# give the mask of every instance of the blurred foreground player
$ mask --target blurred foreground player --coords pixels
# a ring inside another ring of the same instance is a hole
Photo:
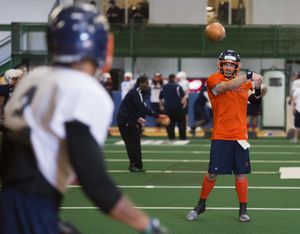
[[[242,222],[249,222],[250,218],[247,213],[247,206],[248,184],[246,174],[251,172],[249,156],[249,146],[247,132],[247,103],[248,101],[254,104],[259,105],[261,101],[261,87],[263,80],[261,75],[251,72],[244,75],[237,75],[240,68],[240,57],[235,51],[227,50],[220,54],[218,64],[219,72],[212,74],[207,81],[208,94],[211,101],[213,114],[213,126],[210,159],[208,171],[207,175],[203,179],[199,202],[196,207],[187,214],[187,220],[196,220],[200,214],[204,212],[206,208],[206,201],[215,184],[218,175],[223,174],[235,174],[235,186],[240,205],[239,214],[239,220]],[[255,82],[255,93],[249,96],[248,93],[252,86],[251,80]]]
[[[2,150],[0,160],[0,175],[2,186],[0,197],[0,234],[7,234],[54,234],[59,233],[59,219],[58,214],[63,195],[69,183],[74,180],[76,174],[86,195],[106,214],[126,224],[142,233],[163,233],[157,219],[152,219],[140,211],[134,208],[132,203],[125,197],[112,181],[106,172],[103,157],[102,148],[111,119],[113,108],[112,102],[106,91],[93,77],[98,67],[103,68],[112,50],[112,38],[108,32],[108,25],[105,18],[91,5],[87,4],[76,5],[56,8],[52,13],[49,20],[47,35],[48,48],[53,57],[54,66],[38,68],[29,75],[28,79],[22,80],[7,105],[6,111],[5,130],[2,142]]]

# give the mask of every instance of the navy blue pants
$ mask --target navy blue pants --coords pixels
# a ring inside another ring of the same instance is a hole
[[[58,234],[58,207],[56,202],[42,197],[34,194],[26,194],[20,191],[13,186],[2,188],[0,195],[0,233],[3,234]]]
[[[209,167],[208,172],[211,174],[236,174],[234,175],[241,174],[248,174],[251,172],[251,168],[249,156],[249,149],[244,150],[237,141],[233,140],[212,140],[211,145],[211,149]]]

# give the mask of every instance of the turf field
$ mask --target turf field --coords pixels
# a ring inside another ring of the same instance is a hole
[[[107,166],[111,175],[124,192],[135,202],[136,206],[141,208],[154,217],[158,217],[169,229],[171,234],[222,233],[256,233],[300,233],[300,179],[280,179],[279,167],[300,167],[300,144],[291,144],[286,138],[265,138],[250,140],[252,146],[250,152],[252,164],[252,173],[249,177],[249,214],[252,222],[246,223],[238,223],[238,203],[235,191],[233,176],[219,176],[215,188],[212,192],[207,203],[207,210],[197,221],[189,222],[185,219],[186,214],[197,202],[202,178],[207,168],[210,145],[210,140],[199,139],[191,140],[187,145],[170,145],[160,141],[151,142],[149,138],[145,138],[151,145],[142,145],[144,166],[147,171],[146,173],[131,173],[127,172],[128,162],[124,145],[115,145],[121,138],[109,138],[105,146],[105,151]],[[72,221],[86,234],[117,234],[136,233],[124,225],[109,219],[100,213],[84,196],[77,185],[70,188],[62,207],[61,216],[65,219]]]

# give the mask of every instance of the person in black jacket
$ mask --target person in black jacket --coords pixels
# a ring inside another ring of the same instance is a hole
[[[196,128],[201,126],[205,132],[206,134],[207,130],[208,129],[203,128],[203,125],[204,126],[210,122],[212,117],[212,114],[210,102],[207,91],[207,89],[206,85],[204,86],[203,86],[195,101],[193,105],[194,119],[194,121],[191,127],[190,133],[195,137],[196,135]]]
[[[146,106],[145,101],[145,97],[149,92],[149,88],[148,79],[146,76],[142,76],[137,79],[135,87],[129,91],[123,100],[119,109],[117,116],[117,122],[121,136],[125,143],[127,152],[129,159],[130,163],[129,167],[129,171],[134,172],[146,172],[143,168],[142,158],[141,151],[141,139],[140,135],[141,127],[146,124],[145,115],[151,116],[155,118],[162,118],[166,115],[161,115],[153,111]]]

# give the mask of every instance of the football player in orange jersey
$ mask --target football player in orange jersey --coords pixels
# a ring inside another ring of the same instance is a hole
[[[241,66],[240,57],[234,50],[226,50],[220,54],[218,62],[218,72],[213,74],[208,78],[207,83],[209,97],[211,101],[213,114],[213,126],[210,159],[207,175],[203,177],[202,188],[197,206],[187,214],[187,220],[192,221],[197,219],[199,215],[205,211],[206,205],[206,201],[215,184],[218,175],[235,174],[235,186],[240,206],[239,213],[239,222],[246,222],[251,221],[247,213],[247,199],[248,183],[246,175],[251,172],[249,156],[249,146],[247,132],[247,105],[248,101],[258,105],[261,101],[261,86],[263,82],[263,77],[259,74],[252,72],[248,72],[242,75],[238,74]],[[251,81],[254,81],[255,87],[255,93],[249,96],[248,92],[252,87]]]

